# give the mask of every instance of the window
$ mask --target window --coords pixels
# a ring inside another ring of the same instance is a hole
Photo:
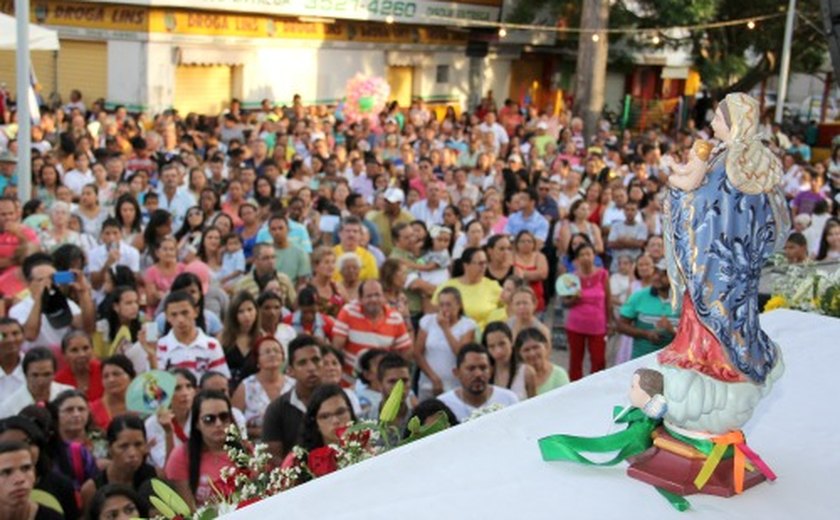
[[[436,68],[436,84],[444,84],[449,83],[449,79],[450,65],[438,65]]]

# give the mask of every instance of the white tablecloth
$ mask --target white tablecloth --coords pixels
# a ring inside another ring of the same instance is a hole
[[[699,495],[689,496],[693,511],[679,514],[651,486],[625,476],[626,465],[600,469],[566,462],[544,463],[536,445],[537,438],[557,432],[597,436],[609,433],[612,405],[628,403],[626,395],[634,369],[651,364],[651,357],[634,360],[539,397],[460,426],[312,482],[239,511],[229,518],[326,519],[538,519],[579,518],[612,519],[710,518],[815,520],[840,518],[840,412],[834,397],[840,396],[840,320],[780,309],[762,316],[763,327],[783,348],[787,373],[758,408],[744,430],[749,444],[779,474],[776,483],[764,483],[730,499]]]

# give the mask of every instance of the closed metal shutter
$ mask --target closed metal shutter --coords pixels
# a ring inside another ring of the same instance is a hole
[[[96,42],[61,39],[60,44],[60,50],[58,54],[58,90],[64,103],[69,102],[70,90],[77,89],[81,91],[86,106],[90,106],[96,99],[103,98],[107,99],[107,42]]]
[[[217,116],[229,102],[232,96],[232,67],[225,65],[179,65],[176,70],[175,80],[174,107],[183,115],[193,112],[200,114]]]
[[[40,93],[47,103],[51,94],[56,90],[55,77],[56,66],[54,51],[34,51],[29,54],[33,66],[38,83],[41,86]],[[0,82],[4,82],[13,94],[16,92],[16,74],[15,51],[0,51]]]

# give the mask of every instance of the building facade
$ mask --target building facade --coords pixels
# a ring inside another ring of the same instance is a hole
[[[392,96],[405,106],[416,96],[429,102],[463,107],[469,95],[469,60],[465,53],[471,32],[460,26],[463,20],[498,21],[501,0],[436,1],[424,0],[124,0],[120,2],[48,0],[31,0],[31,22],[59,31],[61,51],[30,53],[43,98],[57,97],[66,102],[72,89],[81,90],[87,103],[102,97],[109,106],[124,105],[133,111],[157,112],[175,106],[183,112],[218,113],[233,96],[250,105],[267,98],[279,103],[290,103],[294,94],[300,94],[306,103],[335,103],[343,96],[346,81],[357,73],[385,77],[392,86]],[[491,55],[482,59],[482,89],[506,94],[512,59]],[[14,55],[9,51],[0,53],[0,79],[14,90]],[[13,14],[14,0],[0,0],[0,11]]]

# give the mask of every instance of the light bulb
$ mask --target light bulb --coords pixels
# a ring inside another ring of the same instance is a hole
[[[393,24],[394,22],[394,18],[392,15],[388,15],[387,17],[386,15],[385,22],[388,24]]]
[[[591,38],[593,42],[598,42],[600,39],[600,35],[596,33],[594,35],[593,33]]]
[[[660,41],[660,37],[658,35],[654,35],[652,39],[653,46],[654,45],[659,45],[661,40]]]
[[[750,31],[751,30],[755,29],[756,25],[756,23],[752,20],[750,20],[749,22],[748,20],[747,27]]]
[[[507,34],[507,32],[505,28],[500,28],[498,34],[500,38],[504,38]]]

